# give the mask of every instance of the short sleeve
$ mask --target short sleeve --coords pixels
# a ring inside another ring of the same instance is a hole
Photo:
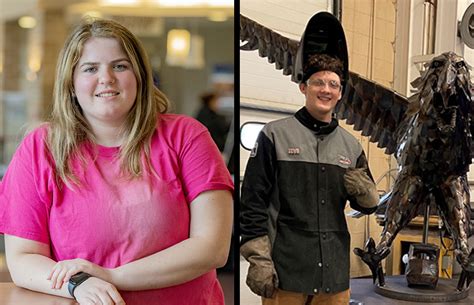
[[[183,185],[187,201],[192,202],[201,192],[212,190],[226,190],[233,191],[233,182],[224,162],[223,158],[216,145],[213,141],[207,129],[200,123],[193,119],[188,118],[187,125],[183,130],[187,135],[179,152]]]
[[[46,199],[47,193],[45,190],[46,183],[49,178],[45,176],[46,171],[41,167],[46,163],[42,159],[45,155],[38,150],[44,149],[44,144],[41,146],[42,138],[38,133],[34,135],[29,135],[21,144],[14,155],[0,184],[0,233],[7,234],[44,243],[49,244],[49,233],[48,225],[50,201]]]

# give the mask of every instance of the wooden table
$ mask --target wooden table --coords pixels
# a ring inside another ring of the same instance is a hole
[[[35,292],[15,286],[12,282],[2,283],[0,281],[0,304],[3,305],[78,305],[74,300],[61,297],[54,296],[46,294]]]
[[[0,282],[0,305],[78,305],[78,303],[71,299],[35,292],[15,286],[12,282]],[[234,305],[234,274],[227,272],[219,272],[218,277],[223,289],[225,297],[225,305]],[[7,280],[10,279],[8,275]]]

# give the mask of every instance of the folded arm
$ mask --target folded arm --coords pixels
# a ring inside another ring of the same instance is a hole
[[[67,290],[67,285],[63,285],[60,289],[54,289],[51,284],[47,279],[50,271],[56,263],[51,257],[50,249],[49,245],[39,242],[13,236],[9,235],[5,235],[5,243],[7,264],[13,281],[17,286],[40,292],[64,297],[71,298]]]
[[[184,283],[225,264],[227,260],[231,237],[233,212],[232,196],[229,191],[218,190],[203,192],[190,203],[190,210],[191,218],[189,238],[164,250],[113,269],[103,268],[86,260],[78,258],[59,262],[50,270],[49,275],[54,285],[58,285],[69,280],[71,276],[79,272],[85,272],[112,284],[120,290],[142,290],[162,288]]]
[[[15,284],[20,287],[35,291],[68,298],[72,298],[67,289],[67,285],[60,285],[50,280],[51,269],[57,264],[51,257],[49,246],[46,244],[5,234],[5,240],[7,263],[11,276]],[[76,299],[79,304],[92,304],[99,300],[104,304],[125,305],[124,301],[114,285],[97,277],[92,277],[78,286],[74,292]],[[105,268],[103,272],[107,272]]]
[[[229,191],[217,190],[202,193],[190,203],[191,221],[189,238],[173,246],[149,256],[127,264],[112,270],[111,282],[122,290],[140,290],[162,288],[186,282],[225,264],[227,260],[231,239],[233,211],[232,196]]]

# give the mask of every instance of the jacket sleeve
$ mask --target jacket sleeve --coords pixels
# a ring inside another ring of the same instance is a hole
[[[273,187],[275,182],[276,162],[276,156],[274,144],[266,134],[264,128],[260,133],[250,155],[246,168],[242,185],[240,211],[240,220],[241,244],[260,236],[268,235],[268,209]]]
[[[375,212],[377,208],[377,206],[376,206],[372,208],[365,208],[359,205],[357,201],[354,196],[349,196],[349,200],[351,208],[355,210],[359,211],[364,214],[371,214]],[[371,180],[375,183],[372,175],[368,166],[368,162],[364,152],[362,149],[362,151],[356,162],[356,168],[364,168]]]

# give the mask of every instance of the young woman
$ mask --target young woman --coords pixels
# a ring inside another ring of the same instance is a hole
[[[215,268],[225,265],[231,237],[232,217],[232,181],[218,150],[205,127],[193,119],[180,115],[166,114],[168,100],[153,84],[152,73],[147,56],[139,40],[123,26],[110,20],[94,20],[84,22],[74,30],[67,40],[58,60],[52,113],[49,122],[27,135],[16,152],[0,186],[0,232],[4,233],[8,266],[15,284],[28,289],[75,299],[81,304],[224,304],[222,289],[217,281]]]

